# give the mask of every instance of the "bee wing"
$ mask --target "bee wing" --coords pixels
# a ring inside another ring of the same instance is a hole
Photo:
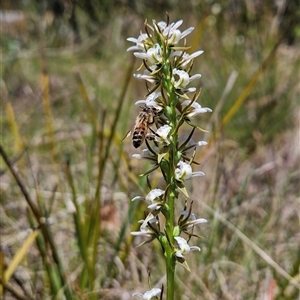
[[[133,127],[126,133],[127,134],[123,137],[122,142],[131,135],[133,131]]]

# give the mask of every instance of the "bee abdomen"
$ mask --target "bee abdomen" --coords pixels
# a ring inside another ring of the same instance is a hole
[[[145,133],[144,131],[134,131],[132,140],[133,144],[134,147],[137,148],[142,144],[144,139]]]

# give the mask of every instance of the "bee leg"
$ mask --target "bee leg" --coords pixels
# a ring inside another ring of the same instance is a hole
[[[144,137],[147,139],[153,141],[155,138],[155,134],[149,133]]]
[[[152,136],[153,136],[153,140],[155,137],[155,136],[160,137],[153,129],[149,128],[149,129],[151,132],[152,133],[147,133]]]

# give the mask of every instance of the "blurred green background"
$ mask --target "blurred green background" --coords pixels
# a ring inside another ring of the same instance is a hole
[[[148,291],[148,270],[151,284],[159,288],[164,281],[164,265],[161,250],[156,242],[135,248],[140,241],[132,239],[130,232],[138,229],[137,221],[144,217],[145,205],[130,203],[133,197],[148,193],[146,179],[138,176],[151,167],[130,157],[134,153],[141,153],[140,149],[134,151],[130,139],[120,142],[133,123],[139,109],[133,104],[147,94],[144,83],[133,78],[140,64],[126,50],[131,44],[125,39],[139,36],[146,22],[165,20],[167,11],[171,22],[183,19],[182,31],[191,26],[196,27],[187,40],[191,52],[202,49],[205,53],[195,60],[192,74],[201,73],[202,77],[197,86],[202,88],[199,104],[213,109],[212,115],[198,116],[196,124],[210,132],[195,137],[210,143],[195,155],[201,165],[196,169],[206,172],[205,178],[191,180],[188,185],[195,214],[209,221],[195,231],[204,238],[191,243],[202,248],[200,254],[191,253],[187,258],[191,273],[178,266],[176,299],[298,299],[300,286],[299,183],[299,119],[299,62],[300,10],[298,1],[227,0],[221,1],[206,0],[180,1],[173,0],[117,1],[84,0],[14,1],[2,0],[0,5],[1,37],[1,235],[1,289],[4,299],[130,299],[132,293]],[[176,210],[181,211],[185,200],[183,196]],[[160,178],[153,175],[152,181],[159,183]]]

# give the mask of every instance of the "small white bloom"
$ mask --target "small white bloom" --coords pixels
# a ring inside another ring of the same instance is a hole
[[[145,159],[149,161],[150,163],[155,164],[157,163],[157,156],[153,153],[155,153],[160,149],[157,147],[153,146],[152,148],[153,152],[149,151],[149,149],[144,149],[142,150],[142,154],[133,154],[132,157],[134,158],[141,159]]]
[[[187,210],[183,210],[178,213],[183,216],[188,216],[190,214],[189,219],[184,225],[184,228],[187,229],[199,224],[207,223],[207,220],[203,218],[201,218],[197,219],[194,213],[190,213],[191,212]]]
[[[180,237],[175,237],[175,239],[177,242],[181,253],[184,254],[189,252],[190,250],[190,248],[187,242],[184,238]]]
[[[135,297],[139,297],[145,300],[150,300],[154,297],[158,296],[161,292],[161,289],[157,288],[154,288],[149,291],[148,291],[143,294],[139,293],[135,293],[131,296]]]
[[[188,112],[187,116],[190,117],[194,117],[196,115],[201,113],[212,112],[212,110],[211,109],[206,107],[202,107],[199,103],[195,102],[193,102],[191,106],[188,108]],[[192,100],[185,100],[182,104],[182,106],[186,106],[190,105],[191,101]]]
[[[143,200],[145,200],[149,205],[148,204],[148,209],[151,211],[155,210],[159,210],[162,205],[162,202],[160,198],[158,198],[162,196],[166,192],[160,189],[153,189],[145,196],[147,197],[137,196],[132,199],[132,201]]]
[[[141,150],[143,151],[142,155],[138,154],[133,154],[132,157],[139,159],[144,159],[148,161],[153,165],[152,169],[147,172],[146,174],[148,174],[152,172],[158,168],[159,166],[158,161],[158,157],[159,157],[158,153],[160,149],[159,147],[154,146],[152,147],[151,148],[151,152],[149,149],[145,149]]]
[[[175,170],[175,176],[176,180],[181,181],[181,182],[187,179],[191,178],[192,174],[192,169],[190,165],[184,162],[180,161],[177,165],[177,168]]]
[[[189,153],[195,150],[195,146],[196,148],[198,145],[198,147],[207,145],[207,143],[206,141],[202,141],[194,142],[193,139],[190,139],[187,144],[184,138],[180,138],[179,141],[180,142],[184,142],[185,144],[186,145],[182,148],[181,146],[182,151],[187,154],[188,153]]]
[[[190,214],[189,219],[194,220],[196,219],[196,217],[194,213],[189,213],[191,212],[188,210],[183,210],[179,212],[179,215],[186,216],[188,216]]]
[[[171,128],[169,125],[165,125],[161,127],[156,131],[155,140],[160,143],[164,143],[168,145],[171,143],[170,138],[168,136],[170,132]]]
[[[162,52],[159,44],[155,44],[154,46],[148,49],[146,53],[140,52],[134,52],[134,56],[135,56],[138,58],[143,59],[148,61],[153,65],[158,64],[162,62]]]
[[[184,256],[182,255],[187,254],[191,251],[198,251],[202,250],[200,248],[196,246],[192,246],[190,247],[185,239],[181,237],[175,237],[175,239],[177,242],[179,249],[176,249],[175,255],[178,257],[183,258]]]
[[[181,89],[186,87],[189,83],[190,81],[189,74],[186,72],[185,71],[174,68],[173,70],[173,74],[172,83],[173,83],[175,88],[177,89]],[[175,76],[176,74],[178,79],[175,78]]]
[[[190,177],[203,176],[205,175],[202,171],[192,172],[192,167],[188,164],[184,162],[180,161],[177,165],[177,167],[175,170],[175,177],[177,181],[184,182],[182,181],[192,178]]]
[[[160,47],[159,44],[155,44],[154,46],[148,49],[146,53],[144,52],[134,52],[133,54],[135,57],[143,59],[148,61],[153,65],[160,64],[162,61],[162,52]]]
[[[148,223],[152,224],[153,223],[157,223],[158,221],[157,217],[156,217],[151,213],[149,213],[145,220],[141,220],[138,222],[143,224],[140,227],[140,231],[131,232],[131,235],[136,236],[141,236],[153,238],[156,236],[155,232],[149,227]]]
[[[198,56],[199,56],[205,51],[200,50],[198,51],[197,51],[189,55],[190,54],[184,53],[180,61],[180,65],[181,67],[185,67],[189,62]],[[181,54],[180,52],[179,56]]]
[[[157,102],[156,99],[161,96],[161,92],[157,92],[157,91],[152,93],[144,100],[139,100],[136,102],[134,103],[137,105],[143,104],[150,108],[153,108],[157,110],[157,111],[161,111],[163,108],[160,103]]]
[[[138,39],[132,37],[128,38],[127,37],[127,41],[132,42],[137,44],[128,48],[127,51],[145,51],[144,42],[145,41],[148,39],[148,35],[144,33],[139,36]]]
[[[177,28],[180,27],[183,22],[184,21],[180,20],[175,23],[171,23],[168,27],[166,23],[162,21],[158,23],[157,24],[161,30],[163,35],[164,36],[168,38],[168,44],[172,45],[176,45],[179,41],[180,40],[189,34],[193,31],[194,27],[191,27],[186,30],[182,32]]]
[[[154,189],[152,190],[146,195],[145,199],[147,203],[152,204],[154,201],[156,199],[163,195],[166,192],[160,189]]]
[[[146,71],[145,69],[144,74],[134,74],[133,76],[138,79],[142,79],[147,81],[151,83],[155,83],[156,81],[156,77],[151,75],[149,75],[149,71],[147,69]]]
[[[181,38],[181,31],[177,29],[175,30],[173,30],[171,34],[169,36],[168,40],[168,44],[172,45],[176,45],[179,41]]]
[[[162,62],[162,52],[159,44],[156,43],[154,46],[154,47],[148,49],[147,51],[148,61],[152,64],[158,64]]]

